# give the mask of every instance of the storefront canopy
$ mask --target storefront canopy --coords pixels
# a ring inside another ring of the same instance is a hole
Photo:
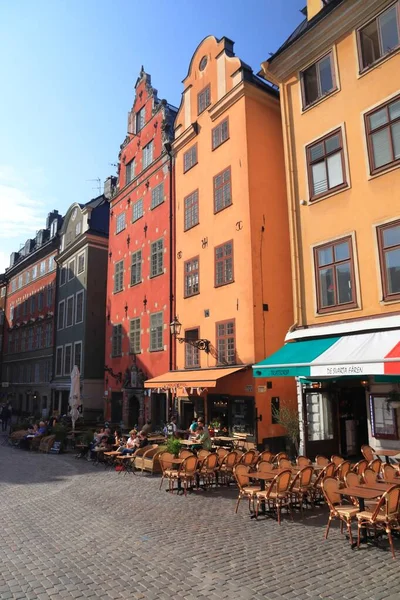
[[[294,376],[303,377],[327,377],[385,375],[400,375],[400,329],[395,330],[383,331],[361,334],[320,338],[303,340],[287,343],[279,350],[263,361],[253,366],[253,373],[255,378],[264,378]]]
[[[144,388],[161,389],[192,388],[205,388],[216,387],[218,380],[222,378],[237,372],[247,367],[242,366],[241,367],[227,368],[204,369],[177,371],[170,371],[160,376],[145,381]]]

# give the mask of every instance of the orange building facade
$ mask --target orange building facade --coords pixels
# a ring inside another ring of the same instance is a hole
[[[285,338],[287,342],[302,342],[296,359],[276,355],[258,373],[263,376],[280,367],[294,375],[307,368],[308,381],[299,386],[299,401],[304,449],[310,453],[340,452],[350,456],[357,453],[361,444],[369,441],[373,447],[398,445],[399,415],[391,401],[397,395],[400,378],[400,202],[398,195],[400,178],[400,2],[380,0],[332,0],[328,2],[308,0],[308,16],[282,47],[262,65],[265,78],[280,86],[286,167],[293,281],[294,326]],[[312,343],[325,347],[325,353],[311,357]]]
[[[255,387],[251,365],[279,347],[288,328],[293,322],[290,260],[283,149],[278,91],[254,75],[251,69],[233,54],[233,42],[226,38],[219,40],[210,35],[200,43],[191,60],[175,125],[174,153],[176,190],[175,209],[176,329],[177,340],[174,371],[145,384],[171,390],[182,427],[187,428],[194,415],[204,415],[208,423],[236,432],[256,434],[259,442],[283,434],[281,427],[272,423],[271,403],[295,401],[296,394],[293,380],[259,381]]]

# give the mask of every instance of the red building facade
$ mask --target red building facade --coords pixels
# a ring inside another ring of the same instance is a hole
[[[173,317],[173,271],[172,266],[173,212],[173,164],[171,152],[173,125],[177,109],[157,97],[157,91],[151,86],[151,77],[142,69],[135,86],[135,100],[128,117],[128,133],[119,153],[119,178],[118,193],[111,199],[110,217],[105,364],[105,417],[115,423],[122,422],[125,427],[140,425],[150,417],[156,427],[166,419],[166,396],[162,393],[144,391],[143,381],[167,371],[172,367],[171,345],[169,324]]]

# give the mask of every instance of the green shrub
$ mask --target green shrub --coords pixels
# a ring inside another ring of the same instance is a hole
[[[171,437],[168,438],[166,447],[166,451],[171,453],[172,454],[176,457],[178,457],[182,445],[180,441],[180,440],[175,438],[171,436]]]

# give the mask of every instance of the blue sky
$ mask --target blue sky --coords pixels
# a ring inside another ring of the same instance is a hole
[[[14,2],[0,1],[0,79],[2,83],[0,100],[0,273],[8,265],[10,253],[43,226],[47,212],[56,207],[63,214],[72,202],[85,202],[97,195],[96,178],[103,180],[115,171],[118,152],[127,130],[127,114],[133,103],[133,88],[142,63],[161,97],[178,106],[190,59],[197,45],[206,35],[227,36],[235,42],[235,53],[257,71],[261,61],[278,48],[303,18],[299,11],[306,4],[306,0],[227,0],[153,0],[149,2],[134,0],[21,0]]]

